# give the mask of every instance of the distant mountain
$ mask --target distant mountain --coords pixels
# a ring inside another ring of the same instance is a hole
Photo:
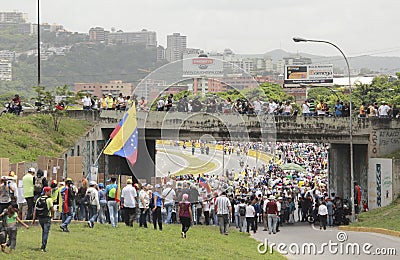
[[[355,69],[367,68],[371,70],[380,72],[384,71],[389,72],[396,72],[400,71],[400,57],[383,57],[363,55],[364,56],[351,57],[347,57],[349,61],[350,68]],[[283,57],[287,57],[299,55],[305,57],[311,58],[314,63],[325,63],[332,64],[336,67],[342,68],[346,66],[345,62],[342,56],[319,56],[306,53],[291,53],[281,49],[277,49],[263,54],[259,54],[258,57],[269,56],[274,60],[279,60],[283,58]]]

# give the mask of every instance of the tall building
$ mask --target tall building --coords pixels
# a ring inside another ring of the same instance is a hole
[[[183,58],[183,54],[187,47],[187,37],[183,35],[180,35],[180,33],[174,33],[171,35],[167,35],[167,40],[166,59],[170,62],[172,62],[180,60]]]
[[[108,39],[107,38],[109,32],[104,30],[104,28],[100,27],[96,27],[94,28],[90,28],[89,33],[89,39],[90,41],[99,42],[104,42]]]
[[[161,61],[166,59],[166,51],[164,47],[160,45],[157,48],[157,61]]]
[[[14,11],[12,12],[0,12],[0,23],[16,23],[14,24],[22,23],[26,23],[26,21],[27,15],[21,12]]]
[[[4,60],[0,60],[0,81],[12,81],[12,65],[10,61]]]
[[[156,47],[157,45],[157,41],[156,32],[152,31],[148,31],[145,29],[141,30],[143,31],[135,32],[124,32],[122,31],[112,32],[108,34],[108,43],[111,44],[126,44],[130,45],[137,44],[145,44],[147,48],[148,47]]]
[[[312,64],[312,62],[311,58],[303,57],[302,57],[298,55],[294,57],[284,57],[283,60],[285,61],[285,65],[303,65]]]

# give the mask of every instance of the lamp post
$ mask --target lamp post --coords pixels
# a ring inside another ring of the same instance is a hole
[[[41,56],[40,35],[40,0],[37,0],[37,34],[38,34],[37,38],[37,42],[38,46],[37,45],[38,58],[37,63],[38,61],[37,82],[37,86],[40,86],[41,80],[40,66],[41,60]]]
[[[355,219],[354,198],[354,172],[353,149],[353,144],[352,123],[352,92],[350,68],[347,58],[342,50],[336,45],[328,41],[322,40],[318,40],[306,39],[298,37],[294,37],[293,40],[295,42],[310,42],[323,43],[328,44],[336,48],[342,55],[346,63],[348,72],[348,76],[350,97],[349,113],[350,111],[349,125],[350,131],[349,129],[350,147],[350,168],[351,182],[350,186],[351,194],[351,210],[352,220],[354,223]]]

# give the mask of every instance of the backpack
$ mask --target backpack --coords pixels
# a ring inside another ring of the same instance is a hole
[[[91,194],[89,193],[90,194],[86,194],[84,198],[82,200],[83,205],[85,206],[89,206],[91,202]]]
[[[111,188],[108,192],[108,197],[112,199],[115,199],[116,194],[117,190],[114,186],[113,188]]]
[[[153,209],[155,207],[154,202],[154,193],[153,193],[151,198],[149,202],[149,209]]]
[[[36,203],[36,216],[41,217],[47,217],[49,212],[48,206],[47,205],[47,201],[48,197],[46,197],[40,196]]]
[[[239,215],[241,216],[245,216],[246,214],[246,207],[244,206],[239,206]]]

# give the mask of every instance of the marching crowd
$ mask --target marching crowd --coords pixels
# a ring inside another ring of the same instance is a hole
[[[89,228],[94,228],[96,223],[102,224],[109,223],[114,228],[123,221],[128,227],[138,223],[139,228],[148,228],[148,223],[152,223],[154,229],[163,230],[163,224],[182,223],[182,238],[186,238],[191,225],[218,225],[222,234],[228,235],[229,226],[233,225],[241,232],[248,231],[258,232],[259,226],[270,234],[279,232],[282,226],[307,221],[309,217],[320,218],[321,229],[343,220],[346,204],[345,200],[334,194],[327,194],[327,146],[314,144],[280,143],[259,143],[224,143],[224,151],[240,158],[246,157],[249,150],[256,149],[273,154],[273,159],[257,168],[244,165],[238,169],[227,170],[225,175],[217,176],[204,174],[199,176],[187,175],[174,177],[154,186],[143,183],[134,183],[131,178],[122,184],[123,188],[119,190],[116,177],[111,177],[106,185],[83,179],[78,187],[69,177],[65,182],[48,181],[43,175],[43,171],[30,168],[22,180],[22,187],[17,186],[14,172],[2,178],[0,189],[0,209],[3,219],[0,240],[3,252],[8,245],[11,252],[16,246],[17,221],[27,227],[23,220],[38,220],[42,228],[42,241],[41,250],[45,252],[52,219],[61,219],[60,229],[64,232],[69,232],[68,227],[72,220],[85,220]],[[303,170],[282,170],[281,165],[293,163],[301,166]],[[356,204],[361,205],[360,200]]]

